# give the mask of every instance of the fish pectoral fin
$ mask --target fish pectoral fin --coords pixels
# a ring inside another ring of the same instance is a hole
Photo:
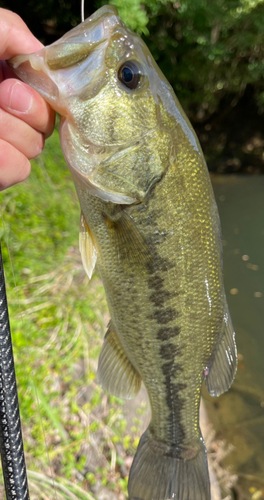
[[[99,383],[104,390],[117,397],[127,399],[131,399],[136,396],[140,389],[141,385],[141,377],[135,369],[128,358],[110,322],[99,357],[97,374]]]
[[[149,248],[143,236],[132,218],[125,210],[121,210],[119,217],[114,218],[109,214],[105,213],[105,222],[108,229],[112,247],[117,253],[119,260],[128,260],[131,266],[133,264],[143,266],[152,260],[152,256]]]
[[[81,254],[83,266],[90,280],[93,273],[97,258],[97,253],[94,245],[89,227],[84,216],[81,211],[80,225],[79,236],[79,249]]]
[[[223,335],[217,348],[211,365],[209,368],[209,373],[205,378],[206,387],[211,396],[216,397],[229,389],[235,377],[237,366],[237,352],[235,340],[235,334],[231,318],[229,312],[227,312]]]

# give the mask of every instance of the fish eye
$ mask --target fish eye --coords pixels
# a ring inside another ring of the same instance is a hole
[[[142,74],[141,73],[139,66],[133,61],[125,61],[121,66],[118,71],[118,80],[128,88],[133,90],[137,88],[140,82]]]

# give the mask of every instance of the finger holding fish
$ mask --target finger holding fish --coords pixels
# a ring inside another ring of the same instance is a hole
[[[20,127],[24,126],[26,132],[28,128],[32,129],[28,133],[29,140],[36,141],[38,146],[40,133],[44,139],[49,137],[53,132],[55,116],[54,112],[51,108],[36,91],[29,86],[18,80],[13,78],[8,78],[0,83],[0,107],[5,113],[10,115],[10,120],[12,117],[14,126],[18,125],[20,119]],[[33,134],[35,131],[35,137]]]
[[[0,9],[0,188],[3,189],[23,180],[30,174],[30,166],[29,159],[36,157],[42,150],[44,146],[44,139],[52,133],[55,116],[54,112],[38,93],[26,84],[14,78],[15,74],[6,64],[5,59],[9,58],[22,51],[28,53],[41,48],[42,44],[34,37],[20,17],[14,13],[4,9]]]
[[[9,78],[0,84],[0,188],[4,189],[27,178],[30,173],[31,168],[29,160],[39,155],[43,149],[46,138],[52,133],[54,126],[55,116],[54,112],[36,91],[23,83],[17,80]]]

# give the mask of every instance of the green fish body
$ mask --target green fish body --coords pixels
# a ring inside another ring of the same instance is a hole
[[[13,58],[10,63],[18,75],[37,90],[62,115],[60,132],[62,148],[75,183],[81,207],[80,248],[85,269],[90,277],[96,261],[104,285],[111,318],[99,359],[98,380],[104,389],[120,398],[133,398],[137,393],[143,380],[149,396],[152,417],[148,428],[141,438],[131,470],[128,489],[130,500],[210,500],[210,489],[206,453],[199,425],[199,409],[202,383],[204,379],[210,394],[216,397],[230,387],[236,371],[236,347],[223,284],[221,240],[219,217],[206,165],[198,140],[173,91],[140,38],[125,27],[114,8],[106,5],[54,44],[32,55]]]

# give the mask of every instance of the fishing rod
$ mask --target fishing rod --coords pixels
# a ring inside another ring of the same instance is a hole
[[[24,453],[18,400],[11,334],[8,310],[1,245],[0,241],[0,450],[2,465],[6,496],[6,500],[30,500],[28,486]]]

